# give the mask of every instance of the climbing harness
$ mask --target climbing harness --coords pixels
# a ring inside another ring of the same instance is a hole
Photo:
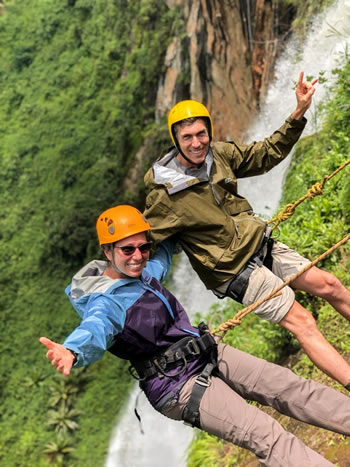
[[[201,334],[210,336],[212,339],[212,344],[209,356],[210,360],[200,374],[196,377],[194,385],[188,402],[184,409],[183,416],[184,423],[193,427],[200,428],[200,416],[199,409],[201,400],[206,390],[209,386],[211,376],[217,367],[217,346],[216,342],[209,332],[209,328],[204,323],[200,323],[199,328]]]
[[[166,377],[175,377],[180,375],[186,371],[188,362],[198,359],[203,356],[207,361],[206,365],[202,371],[196,378],[194,386],[188,403],[184,410],[183,418],[185,423],[194,426],[200,427],[199,412],[199,407],[201,399],[206,389],[210,384],[210,379],[211,375],[217,366],[217,344],[208,327],[205,323],[200,323],[198,327],[200,333],[200,337],[186,337],[168,347],[165,351],[149,359],[138,361],[133,360],[129,369],[132,376],[136,379],[143,381],[157,377],[161,378]],[[140,418],[135,405],[135,413],[140,421]],[[176,372],[168,373],[173,370]]]
[[[267,227],[259,247],[256,252],[245,265],[241,271],[231,280],[225,292],[225,296],[229,297],[240,303],[242,303],[246,290],[247,290],[250,276],[256,267],[264,265],[272,271],[272,249],[274,241],[270,236],[272,231],[272,227]]]
[[[210,384],[210,379],[214,369],[216,368],[216,364],[208,363],[205,367],[201,374],[196,377],[194,386],[193,387],[191,395],[183,413],[183,419],[185,424],[194,427],[200,428],[200,416],[199,409],[201,400],[206,390]]]
[[[260,258],[251,258],[248,262],[240,272],[230,282],[224,295],[231,298],[239,303],[243,303],[243,298],[248,287],[249,279],[251,274],[258,265],[259,267],[262,263],[258,259]]]
[[[131,365],[129,369],[130,374],[136,379],[143,381],[157,377],[161,378],[166,377],[175,377],[181,375],[186,371],[188,363],[204,355],[211,355],[213,347],[216,346],[215,340],[209,332],[201,332],[205,324],[201,323],[199,329],[201,334],[199,338],[190,336],[183,338],[170,346],[164,351],[148,359],[140,360],[131,360]]]
[[[231,319],[222,324],[216,329],[210,331],[212,335],[220,335],[221,340],[227,331],[232,328],[242,323],[241,322],[242,318],[266,301],[279,295],[281,290],[288,285],[305,272],[322,260],[328,255],[347,242],[350,238],[350,233],[341,240],[326,251],[295,274],[291,276],[277,288],[265,297],[250,305],[244,309],[240,311]]]

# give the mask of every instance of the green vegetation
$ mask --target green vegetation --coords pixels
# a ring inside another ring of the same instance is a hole
[[[127,364],[109,355],[90,367],[76,372],[68,379],[58,376],[45,358],[45,349],[37,340],[42,334],[60,342],[79,321],[63,292],[73,274],[87,261],[99,254],[96,245],[94,220],[103,209],[119,203],[135,203],[142,207],[142,177],[132,185],[124,180],[141,145],[146,144],[142,170],[168,141],[165,122],[154,124],[154,104],[159,76],[162,72],[166,47],[174,31],[182,38],[183,26],[181,15],[157,0],[20,0],[3,0],[0,4],[0,179],[1,201],[0,228],[0,337],[1,364],[0,369],[0,464],[6,466],[44,467],[48,465],[76,467],[103,466],[112,430],[134,383],[127,370]],[[295,346],[294,342],[261,321],[253,323],[253,316],[246,319],[236,338],[242,348],[273,360],[280,360]],[[349,122],[345,120],[347,101],[341,97],[349,88],[344,75],[340,75],[338,101],[332,109],[337,126],[331,121],[324,137],[324,153],[347,154],[346,137]],[[344,228],[349,219],[340,212],[336,193],[326,216],[334,215],[335,228],[329,226],[324,239],[316,236],[315,241],[295,246],[313,255]],[[336,256],[338,265],[329,260],[325,266],[334,268],[346,280],[345,256],[343,248]],[[337,192],[349,212],[349,192],[343,177],[337,177]],[[331,312],[315,303],[320,321]],[[241,456],[222,443],[220,451],[233,457]],[[333,320],[332,339],[339,343],[336,324]],[[332,163],[321,166],[317,158],[318,168],[327,172]],[[211,452],[216,453],[216,440],[210,440]],[[327,207],[323,206],[316,214],[322,218]],[[266,337],[257,339],[253,328]],[[233,310],[219,310],[230,317]],[[303,232],[308,233],[309,226],[305,224]],[[295,241],[303,241],[300,234]]]
[[[311,22],[315,15],[320,13],[326,8],[330,6],[334,3],[334,0],[282,0],[282,4],[294,9],[295,13],[294,19],[292,23],[292,29],[299,37],[303,38],[308,31]],[[277,0],[277,4],[280,2]]]
[[[79,321],[63,292],[73,274],[87,261],[98,255],[94,222],[100,212],[114,204],[129,202],[141,204],[140,186],[132,186],[128,191],[122,183],[145,136],[158,138],[158,127],[154,123],[154,102],[165,51],[173,28],[181,29],[181,18],[175,10],[168,10],[165,3],[154,0],[61,0],[4,1],[0,17],[0,171],[1,213],[0,217],[1,403],[0,465],[35,467],[47,465],[91,466],[102,465],[116,419],[134,382],[129,376],[126,363],[109,356],[66,382],[57,377],[45,358],[45,349],[37,340],[43,334],[60,343]],[[149,151],[148,158],[154,158],[154,152]]]
[[[316,135],[301,140],[297,145],[284,187],[284,192],[281,207],[298,199],[315,183],[320,181],[350,158],[350,139],[348,133],[350,125],[350,64],[349,57],[344,57],[346,64],[343,70],[334,70],[338,82],[332,88],[332,99],[320,110],[325,114],[321,131]],[[280,225],[280,239],[310,259],[314,259],[348,234],[350,230],[350,186],[348,182],[350,167],[346,168],[326,183],[323,195],[303,202],[289,220]],[[238,348],[271,361],[282,363],[288,354],[298,350],[296,341],[284,330],[261,320],[254,315],[249,315],[243,319],[241,325],[226,334],[225,341]],[[198,431],[195,441],[191,444],[188,455],[188,467],[243,466],[248,465],[254,457],[242,450]],[[350,332],[348,322],[321,300],[299,292],[297,299],[317,317],[319,328],[333,345],[349,360],[350,356]],[[340,453],[330,447],[341,442],[345,449],[350,450],[349,442],[344,441],[343,437],[320,429],[304,427],[283,417],[279,417],[280,422],[289,430],[298,430],[298,435],[311,447],[326,452],[332,462],[336,463],[346,451]],[[350,245],[346,244],[324,260],[319,266],[334,273],[349,288],[350,284]],[[303,353],[300,352],[292,369],[299,374],[332,385],[338,390],[343,390],[341,386],[320,372]],[[241,307],[229,302],[216,307],[212,327],[232,317]]]

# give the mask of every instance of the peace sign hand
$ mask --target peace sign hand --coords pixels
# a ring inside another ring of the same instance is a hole
[[[312,101],[312,97],[316,90],[317,89],[313,86],[317,83],[318,79],[314,79],[310,82],[304,80],[304,72],[301,72],[298,80],[296,88],[296,92],[297,106],[295,110],[292,114],[292,117],[296,119],[301,119],[305,113],[311,105]]]

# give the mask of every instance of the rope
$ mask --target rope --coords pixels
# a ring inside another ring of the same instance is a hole
[[[241,323],[242,318],[252,311],[256,309],[260,305],[266,301],[279,295],[281,290],[292,282],[309,269],[314,266],[328,255],[332,253],[339,247],[347,242],[350,238],[350,233],[340,241],[303,268],[298,272],[290,277],[282,284],[265,297],[250,305],[244,309],[240,311],[231,319],[221,324],[217,329],[210,331],[213,335],[217,334],[222,333],[221,338],[223,338],[225,334],[229,329],[233,328]]]
[[[285,221],[291,217],[294,214],[295,208],[305,200],[309,198],[313,198],[316,196],[323,194],[323,189],[327,181],[333,177],[350,163],[350,160],[348,160],[334,171],[331,175],[327,175],[323,178],[322,182],[318,182],[311,186],[308,190],[305,195],[295,202],[287,204],[281,212],[275,217],[267,222],[267,224],[273,223],[274,225],[272,228],[273,231],[281,222]]]

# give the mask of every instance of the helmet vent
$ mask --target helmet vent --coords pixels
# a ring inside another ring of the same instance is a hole
[[[108,223],[108,230],[109,234],[113,235],[115,232],[115,226],[113,222],[114,221],[110,219]]]

